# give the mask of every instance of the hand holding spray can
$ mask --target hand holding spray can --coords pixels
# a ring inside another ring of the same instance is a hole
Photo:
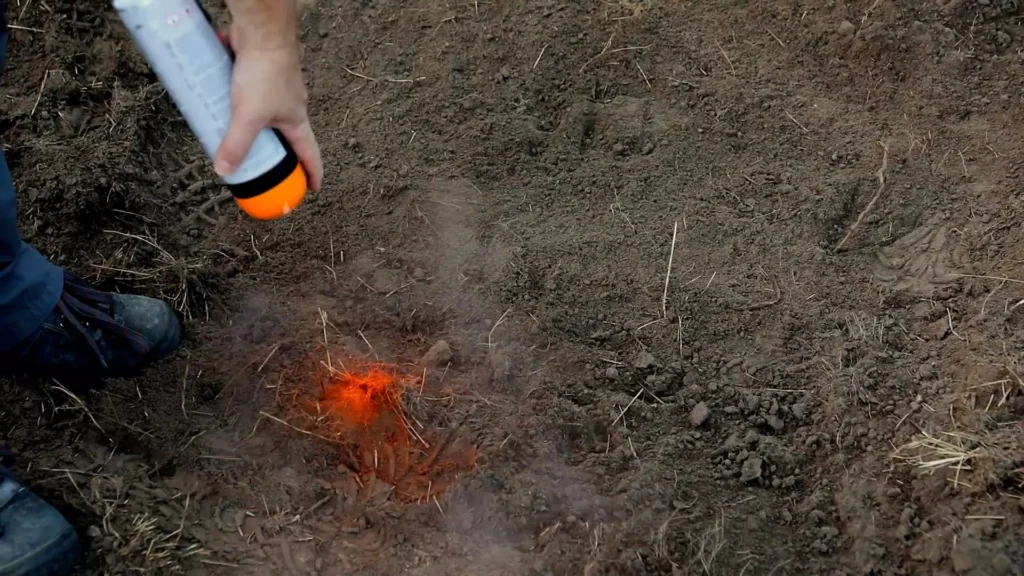
[[[113,5],[143,54],[208,156],[213,159],[226,133],[232,116],[231,96],[232,57],[196,0],[113,0]],[[266,220],[285,216],[300,204],[307,190],[307,176],[295,153],[277,130],[263,129],[237,171],[223,178],[241,209],[254,218]]]

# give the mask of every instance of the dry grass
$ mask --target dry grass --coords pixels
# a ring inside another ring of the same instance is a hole
[[[908,463],[923,473],[932,474],[943,470],[952,474],[949,480],[958,488],[982,488],[990,482],[1002,483],[1007,479],[993,476],[993,472],[1002,468],[1015,479],[1018,488],[1024,486],[1024,469],[1007,467],[1011,463],[1020,460],[1019,442],[1016,430],[1006,429],[1012,437],[1005,442],[1001,441],[1002,431],[997,431],[985,440],[979,435],[956,431],[944,432],[936,435],[923,431],[913,440],[895,449],[892,458]]]
[[[954,468],[958,470],[970,470],[970,462],[980,457],[985,457],[988,453],[984,444],[976,437],[967,434],[955,432],[945,432],[940,436],[933,436],[924,431],[919,438],[905,445],[895,452],[894,457],[907,461],[924,470],[933,471],[948,468]]]
[[[660,525],[654,537],[654,547],[655,556],[660,559],[670,559],[670,552],[668,544],[666,540],[668,529],[671,524],[678,516],[678,510],[673,510],[669,517]]]
[[[609,0],[605,2],[608,7],[608,18],[611,20],[638,20],[642,18],[648,10],[652,8],[655,0]]]
[[[106,229],[104,233],[125,239],[124,244],[100,262],[89,265],[96,270],[95,279],[109,279],[127,290],[144,292],[168,301],[187,318],[204,317],[208,314],[208,306],[215,277],[209,270],[209,264],[205,259],[177,257],[160,245],[154,234],[145,229],[139,233],[128,233]]]
[[[605,526],[599,523],[589,534],[590,551],[583,572],[583,576],[590,576],[595,573],[600,567],[602,560],[602,546],[607,539]]]
[[[723,510],[715,519],[714,523],[704,531],[699,538],[691,538],[691,544],[695,551],[695,555],[697,560],[700,564],[704,573],[708,575],[713,575],[715,562],[719,553],[725,545],[725,519]]]
[[[124,539],[115,553],[131,566],[146,573],[161,569],[178,570],[183,559],[193,556],[201,556],[209,554],[198,544],[183,545],[180,540],[180,531],[168,533],[160,529],[160,519],[146,512],[134,516],[129,525]]]
[[[71,503],[81,509],[89,510],[98,517],[100,532],[93,537],[97,546],[104,540],[122,564],[140,573],[180,573],[190,557],[200,560],[210,554],[186,534],[187,521],[195,516],[193,499],[189,494],[162,501],[149,486],[143,471],[138,469],[127,476],[81,471],[52,469],[71,484],[73,491],[68,493]],[[170,517],[156,514],[160,510],[177,510],[180,516]],[[80,500],[76,502],[69,494],[77,494]]]
[[[969,491],[997,489],[1018,492],[1024,491],[1024,450],[1020,441],[1022,423],[1015,415],[1015,404],[1010,400],[1019,401],[1024,385],[1014,368],[1014,364],[1008,357],[1001,378],[969,387],[964,390],[959,402],[950,403],[948,410],[935,410],[922,403],[932,414],[934,424],[944,420],[943,428],[950,426],[949,430],[936,433],[923,429],[920,424],[913,424],[919,431],[911,440],[899,446],[893,446],[892,459],[911,465],[922,474],[944,473],[955,488]],[[910,416],[911,411],[900,420],[900,424]]]
[[[880,344],[884,344],[885,330],[894,323],[891,318],[854,312],[846,315],[846,329],[847,335],[852,341],[861,342],[874,342]]]
[[[653,549],[657,558],[671,561],[671,552],[668,540],[669,530],[673,522],[680,520],[684,520],[689,521],[696,517],[695,512],[681,517],[680,512],[691,509],[696,502],[695,501],[680,508],[674,509],[669,516],[659,527],[653,536]]]

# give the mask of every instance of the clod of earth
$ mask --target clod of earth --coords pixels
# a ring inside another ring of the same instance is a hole
[[[647,369],[656,365],[656,360],[653,354],[643,351],[638,354],[634,360],[633,364],[635,368],[642,370]]]
[[[444,340],[440,340],[434,344],[422,358],[420,364],[424,366],[444,366],[453,359],[453,354],[450,345]]]
[[[746,398],[746,413],[751,414],[756,413],[760,405],[760,401],[758,397],[754,395],[748,395]]]
[[[488,362],[491,369],[491,377],[494,382],[502,382],[509,377],[511,369],[511,361],[509,357],[499,352],[493,352],[488,358]]]
[[[932,340],[936,341],[944,339],[949,333],[949,321],[944,317],[929,325],[926,331],[927,336]]]
[[[762,474],[762,459],[756,456],[752,456],[743,462],[741,470],[740,481],[744,483],[748,483],[760,478]]]
[[[714,455],[719,456],[734,451],[744,448],[746,444],[743,439],[740,438],[739,435],[734,433],[728,437],[725,441],[719,448],[715,450]]]
[[[799,420],[803,420],[805,416],[806,412],[806,405],[801,403],[797,403],[791,407],[791,411],[795,417]]]
[[[710,414],[710,410],[705,402],[699,402],[691,411],[689,417],[691,424],[695,427],[700,427],[706,422]]]

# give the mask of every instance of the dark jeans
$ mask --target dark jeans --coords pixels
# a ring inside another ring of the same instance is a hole
[[[8,351],[37,330],[55,307],[62,291],[63,281],[63,271],[21,240],[17,225],[17,206],[13,181],[0,146],[0,352]],[[0,77],[3,69],[8,35],[0,27]],[[0,144],[7,144],[3,138],[0,133]]]

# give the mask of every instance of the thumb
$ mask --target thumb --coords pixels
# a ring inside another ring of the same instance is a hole
[[[217,173],[221,176],[226,176],[235,172],[244,160],[260,131],[265,127],[263,122],[252,116],[244,114],[242,110],[236,110],[233,116],[224,138],[215,156],[214,166]]]

